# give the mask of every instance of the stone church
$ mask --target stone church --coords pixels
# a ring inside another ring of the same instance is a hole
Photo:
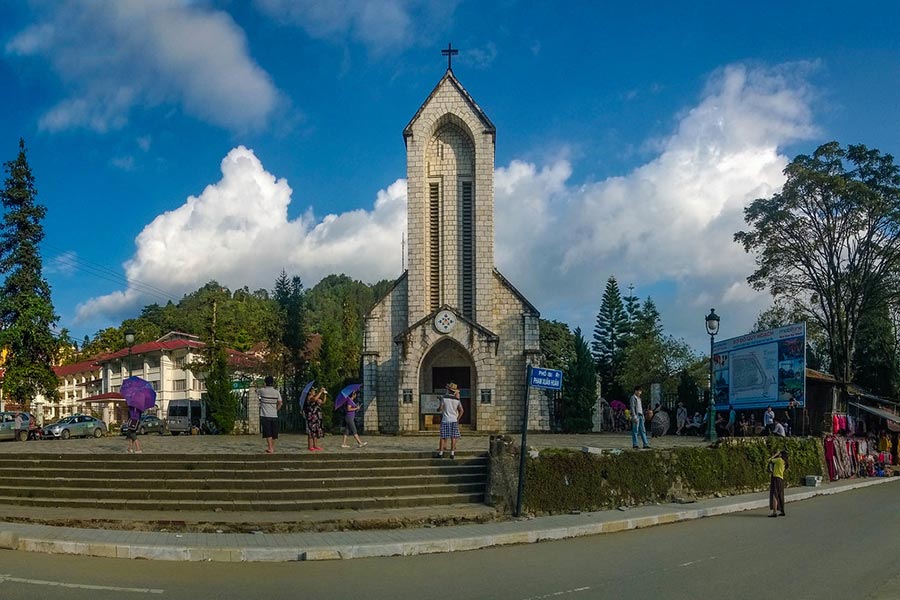
[[[465,413],[461,421],[462,428],[490,431],[521,431],[526,388],[526,365],[539,365],[539,312],[493,265],[493,187],[496,128],[460,83],[449,66],[446,72],[403,131],[407,155],[408,205],[408,268],[365,317],[363,367],[364,427],[371,432],[400,433],[433,429],[439,427],[438,399],[448,381],[458,383]],[[549,430],[549,402],[539,390],[530,390],[529,430]]]

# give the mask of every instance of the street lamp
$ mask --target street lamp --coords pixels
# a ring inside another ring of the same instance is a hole
[[[131,358],[132,348],[135,342],[135,333],[133,329],[130,328],[125,330],[124,335],[125,342],[128,347],[128,375],[130,379],[132,371],[131,364]]]
[[[707,333],[710,335],[710,356],[709,360],[710,380],[710,391],[708,413],[708,430],[707,437],[708,441],[713,442],[717,441],[717,434],[715,428],[715,390],[714,367],[714,353],[713,349],[715,336],[718,332],[720,322],[720,318],[716,313],[713,307],[705,319]]]

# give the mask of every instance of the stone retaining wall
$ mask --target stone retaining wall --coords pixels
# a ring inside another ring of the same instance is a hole
[[[523,504],[527,512],[538,514],[599,510],[639,505],[768,490],[769,476],[766,470],[767,459],[781,449],[788,449],[791,464],[786,474],[787,485],[801,485],[806,475],[822,475],[826,474],[822,441],[817,438],[770,438],[736,438],[724,440],[712,447],[682,448],[663,450],[597,450],[590,452],[562,449],[546,449],[528,458],[526,464],[526,483]],[[515,506],[518,482],[519,446],[512,437],[496,436],[490,439],[490,462],[486,501],[500,510],[511,512]]]

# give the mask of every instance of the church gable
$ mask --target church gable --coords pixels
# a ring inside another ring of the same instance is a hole
[[[468,109],[468,114],[465,119],[470,135],[474,136],[476,132],[496,134],[496,129],[492,122],[455,77],[452,71],[448,70],[423,103],[403,131],[404,138],[412,136],[422,121],[430,119],[432,126],[434,122],[434,112],[445,112],[452,106],[459,108],[459,99]],[[432,127],[431,132],[438,128]]]

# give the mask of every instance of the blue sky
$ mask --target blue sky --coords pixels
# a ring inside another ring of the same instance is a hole
[[[747,201],[778,191],[786,161],[831,139],[896,153],[900,130],[896,107],[900,81],[900,5],[895,3],[779,2],[488,2],[405,0],[307,2],[286,0],[34,2],[0,1],[0,160],[14,159],[19,137],[25,137],[42,204],[48,207],[43,261],[61,323],[78,338],[137,314],[144,304],[178,298],[213,278],[230,287],[270,288],[280,270],[301,276],[308,288],[329,272],[343,272],[368,282],[400,275],[401,234],[405,229],[405,155],[401,131],[447,68],[439,50],[450,42],[461,50],[453,71],[497,126],[495,194],[495,256],[500,270],[548,317],[591,331],[608,275],[657,301],[667,330],[705,349],[702,318],[713,305],[722,316],[722,336],[742,335],[770,300],[746,287],[753,260],[731,241]]]

